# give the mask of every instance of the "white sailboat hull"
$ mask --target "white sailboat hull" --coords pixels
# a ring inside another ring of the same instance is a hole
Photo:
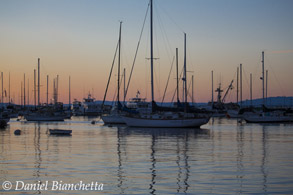
[[[123,118],[119,115],[105,115],[101,116],[102,119],[105,124],[125,124],[125,122]]]
[[[156,119],[144,118],[126,117],[122,117],[128,126],[133,127],[148,127],[167,128],[171,128],[190,127],[199,127],[209,122],[210,117],[204,118],[200,118],[180,119]]]

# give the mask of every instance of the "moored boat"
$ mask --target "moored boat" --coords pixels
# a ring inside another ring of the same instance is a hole
[[[69,130],[57,129],[49,129],[50,134],[53,135],[71,135],[72,131],[73,130]]]
[[[64,120],[67,116],[64,114],[48,113],[41,113],[35,112],[37,113],[31,113],[27,114],[24,116],[27,121],[64,121]]]
[[[186,58],[186,35],[184,32],[184,75],[182,79],[184,83],[184,112],[179,111],[174,111],[170,112],[166,111],[158,112],[156,109],[156,104],[154,100],[154,86],[153,59],[154,61],[153,52],[153,15],[152,17],[153,11],[153,2],[154,1],[150,0],[150,42],[151,47],[150,48],[150,54],[151,76],[151,87],[152,107],[151,113],[145,114],[130,114],[126,116],[122,116],[127,125],[133,127],[156,127],[165,128],[163,127],[171,128],[176,127],[174,128],[187,127],[199,127],[209,122],[210,116],[209,114],[203,114],[192,112],[194,113],[188,113],[187,93]],[[177,80],[177,87],[178,85],[178,78]],[[176,55],[177,58],[177,52]]]
[[[116,114],[111,113],[110,115],[102,115],[101,118],[103,120],[104,124],[125,124],[125,122],[122,116],[119,114],[118,113]]]
[[[267,108],[265,105],[265,95],[264,74],[264,52],[262,52],[262,78],[261,76],[262,83],[263,101],[262,110],[258,112],[251,113],[251,112],[243,114],[243,118],[246,122],[251,123],[276,123],[293,122],[293,118],[292,111],[291,109],[279,109]]]
[[[200,116],[195,114],[189,113],[187,115],[183,113],[169,113],[157,114],[141,116],[130,116],[132,117],[124,116],[122,117],[128,126],[133,127],[144,127],[165,128],[171,128],[190,127],[199,127],[209,122],[210,117],[208,117],[205,115]]]

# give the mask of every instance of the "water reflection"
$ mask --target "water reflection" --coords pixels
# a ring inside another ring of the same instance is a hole
[[[123,136],[120,136],[121,133],[120,132],[121,128],[118,128],[117,131],[117,146],[118,164],[117,176],[118,178],[118,185],[117,185],[120,190],[120,194],[124,194],[126,188],[124,188],[123,184],[125,180],[125,176],[123,168],[122,159],[122,149],[124,152],[125,157],[126,155],[125,144],[122,143],[124,142],[120,140],[123,139]]]
[[[214,119],[214,124],[205,125],[205,129],[167,129],[129,128],[125,126],[116,126],[108,127],[101,124],[92,125],[89,121],[80,120],[62,123],[40,123],[12,122],[5,131],[0,131],[0,186],[2,181],[14,181],[24,180],[30,183],[35,183],[39,181],[52,181],[57,179],[66,182],[76,182],[80,180],[94,181],[98,179],[105,184],[105,193],[112,194],[207,194],[211,193],[224,194],[279,194],[283,193],[292,194],[293,155],[292,151],[293,137],[292,125],[266,124],[239,124],[236,120]],[[51,136],[47,133],[49,128],[73,129],[72,137],[65,137]],[[19,136],[13,135],[14,129],[21,129],[23,133]],[[52,193],[35,191],[31,193]],[[67,194],[71,192],[55,192]],[[88,194],[96,194],[96,192],[88,192]],[[0,188],[0,194],[5,192]],[[75,193],[84,193],[80,191]]]
[[[35,183],[39,183],[37,182],[40,181],[40,174],[42,159],[42,152],[40,147],[41,131],[40,133],[41,129],[40,123],[35,123],[34,126],[34,139],[35,157],[35,167],[34,171],[33,176],[35,176]],[[39,194],[41,194],[41,191],[39,190],[36,192]]]
[[[149,175],[150,180],[149,185],[149,194],[156,194],[157,192],[158,185],[162,185],[164,182],[163,178],[170,179],[168,174],[174,175],[177,193],[187,193],[190,185],[189,182],[190,171],[189,160],[189,154],[190,150],[189,146],[190,142],[195,143],[198,137],[206,139],[210,137],[210,131],[207,129],[179,129],[157,128],[134,128],[122,126],[117,126],[117,143],[118,165],[117,173],[118,173],[118,186],[120,190],[120,194],[123,194],[127,188],[127,178],[131,177],[125,173],[123,165],[128,163],[127,160],[127,156],[131,156],[132,150],[128,151],[126,149],[130,147],[127,142],[127,137],[137,136],[144,139],[148,144],[144,146],[145,150],[149,149],[149,158],[144,159],[146,162],[148,159]],[[168,172],[161,169],[172,169],[172,172]],[[167,161],[169,162],[162,166],[162,162]],[[178,171],[174,172],[174,166],[176,166]]]
[[[267,138],[268,134],[267,136],[266,126],[264,124],[262,127],[262,151],[263,149],[262,156],[261,171],[263,175],[263,192],[266,193],[267,193],[267,173],[266,169],[267,165],[266,166],[267,160]]]
[[[155,152],[156,154],[155,145],[156,142],[155,141],[156,137],[153,135],[152,134],[151,150],[151,169],[150,167],[151,173],[151,181],[149,189],[150,189],[150,194],[155,194],[156,190],[155,188],[156,180],[156,161]]]
[[[244,167],[243,163],[244,153],[244,134],[243,125],[237,123],[237,136],[236,140],[237,144],[237,153],[238,151],[236,162],[237,160],[237,179],[240,186],[239,187],[239,193],[242,194],[243,183],[244,175]]]

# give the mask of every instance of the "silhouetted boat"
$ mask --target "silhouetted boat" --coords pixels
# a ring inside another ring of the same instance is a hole
[[[164,111],[160,112],[155,109],[154,93],[153,70],[153,23],[152,17],[153,11],[153,2],[154,1],[150,0],[150,18],[151,16],[150,23],[150,38],[151,44],[150,50],[151,50],[150,54],[151,76],[151,85],[152,107],[152,113],[148,114],[130,114],[122,117],[128,126],[135,127],[158,127],[162,128],[167,127],[177,127],[175,128],[184,127],[199,127],[209,122],[210,116],[209,114],[195,113],[188,113],[187,110],[188,105],[187,100],[187,94],[186,61],[186,34],[184,34],[184,78],[182,79],[185,83],[185,91],[184,89],[185,101],[184,103],[185,107],[184,112],[176,111]]]
[[[265,105],[265,101],[264,90],[265,92],[264,83],[264,52],[262,52],[262,77],[261,77],[263,88],[262,86],[263,96],[263,104],[262,109],[260,112],[256,112],[252,113],[251,112],[245,113],[243,114],[243,118],[246,122],[251,123],[278,123],[289,122],[293,122],[293,119],[292,110],[288,109],[289,110],[275,109],[267,108]]]
[[[63,104],[54,104],[56,105],[51,105],[41,106],[36,109],[38,110],[31,111],[25,114],[24,113],[24,118],[28,121],[64,121],[64,119],[68,118],[67,114],[63,111]]]
[[[71,135],[72,131],[73,130],[69,130],[55,129],[49,129],[50,134],[53,135]]]
[[[120,62],[121,44],[121,32],[122,22],[120,22],[119,39],[118,50],[119,48],[118,65],[118,77],[117,82],[118,80],[117,86],[118,90],[117,91],[117,100],[116,104],[113,108],[109,114],[103,114],[101,117],[101,118],[105,124],[125,124],[125,122],[121,116],[123,114],[121,110],[122,106],[119,100],[120,88]],[[111,70],[109,77],[108,84],[111,77],[112,69]],[[106,89],[105,94],[106,96],[107,90],[107,89]],[[104,100],[102,105],[104,106]],[[108,86],[107,87],[108,89]],[[104,99],[105,101],[105,98]]]
[[[92,97],[90,93],[89,93],[87,98],[84,98],[83,104],[82,102],[84,108],[83,113],[86,116],[97,116],[101,114],[102,114],[102,105],[98,103],[95,102],[95,98]]]

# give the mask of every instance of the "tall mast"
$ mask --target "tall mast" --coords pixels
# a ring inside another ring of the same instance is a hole
[[[264,78],[265,80],[264,75],[264,51],[262,51],[262,85],[263,99],[263,105],[265,105],[265,95],[264,90],[265,92],[264,83]]]
[[[21,92],[20,99],[21,107],[22,109],[23,101],[23,84],[21,80]]]
[[[23,86],[24,86],[23,93],[23,97],[24,109],[26,105],[26,101],[25,90],[25,73],[24,75],[24,82]]]
[[[242,64],[240,64],[240,107],[242,107]]]
[[[36,109],[36,69],[34,69],[34,105]]]
[[[56,78],[54,78],[53,81],[53,102],[55,105],[56,101],[56,97],[57,99],[56,94]]]
[[[40,58],[38,58],[38,107],[40,104]]]
[[[59,75],[57,75],[56,86],[56,104],[58,102],[59,90]]]
[[[48,106],[48,97],[49,83],[49,75],[47,75],[47,93],[46,96],[47,94],[46,100]]]
[[[2,107],[4,102],[3,97],[4,97],[3,92],[3,72],[1,72],[1,82],[2,88],[1,86],[2,92],[1,99]]]
[[[126,69],[124,68],[123,76],[124,75],[123,77],[124,81],[123,97],[123,103],[125,103],[125,95],[126,91],[124,90],[126,90],[125,86],[126,82],[125,84],[126,80]]]
[[[28,88],[27,95],[28,93],[27,104],[28,105],[30,105],[29,94],[30,90],[29,92],[29,78],[28,81],[28,85],[27,83]]]
[[[71,106],[71,79],[69,75],[69,109]]]
[[[9,74],[9,105],[11,103],[10,92],[10,71]]]
[[[154,90],[153,73],[153,0],[150,0],[150,53],[151,69],[151,88],[152,102],[154,102]],[[153,108],[152,106],[152,110],[153,112]]]
[[[184,74],[183,72],[182,81],[183,81],[182,84],[182,102],[185,102],[185,87],[184,78]]]
[[[214,100],[213,93],[214,95],[213,91],[214,93],[213,86],[213,71],[211,72],[212,80],[212,98],[211,103],[212,101],[212,107],[214,103]]]
[[[121,48],[121,30],[122,22],[120,22],[119,38],[119,44],[118,59],[118,73],[117,88],[118,86],[117,95],[117,99],[119,105],[120,97],[120,64]]]
[[[184,86],[185,90],[185,95],[184,93],[185,97],[185,112],[187,108],[187,76],[186,71],[187,73],[186,66],[186,33],[184,33],[184,82],[185,82]]]
[[[250,73],[250,106],[252,106],[252,73]]]
[[[192,106],[194,102],[194,75],[192,75]]]
[[[178,48],[176,48],[176,74],[177,88],[177,103],[179,103],[179,85],[178,70]]]
[[[268,70],[266,70],[266,103],[268,103]]]
[[[237,105],[239,102],[239,96],[238,98],[239,92],[239,67],[237,67],[237,88],[236,92],[237,96]]]

